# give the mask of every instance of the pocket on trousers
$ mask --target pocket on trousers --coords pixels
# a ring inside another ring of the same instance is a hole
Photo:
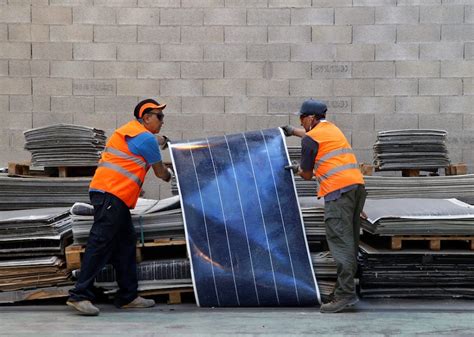
[[[340,208],[336,207],[327,207],[329,208],[325,210],[325,223],[327,227],[327,234],[330,236],[342,236],[344,231],[342,217],[342,212]]]
[[[96,206],[100,206],[104,204],[106,195],[105,193],[97,192],[91,192],[90,195],[91,205]]]

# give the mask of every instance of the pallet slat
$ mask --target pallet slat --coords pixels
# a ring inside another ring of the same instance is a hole
[[[441,241],[460,241],[469,242],[470,250],[474,250],[474,236],[392,236],[391,239],[391,250],[402,250],[403,241],[429,241],[430,250],[439,251],[441,248]]]

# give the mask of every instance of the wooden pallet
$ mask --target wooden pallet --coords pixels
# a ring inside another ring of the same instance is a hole
[[[168,297],[167,302],[167,304],[181,304],[182,302],[182,295],[188,293],[193,293],[193,289],[194,288],[191,287],[187,288],[166,289],[158,290],[153,290],[139,291],[139,295],[144,296],[151,296],[164,295]]]
[[[25,290],[18,290],[14,291],[0,292],[0,304],[21,302],[23,301],[38,300],[43,299],[60,298],[69,297],[69,290],[73,287],[72,286],[64,286],[52,287],[40,288]]]
[[[439,169],[445,169],[445,176],[454,175],[462,175],[467,174],[468,169],[466,163],[459,163],[457,164],[452,164],[444,168],[422,169],[414,169],[386,170],[382,170],[386,172],[391,171],[395,172],[396,171],[401,172],[403,177],[419,177],[421,172],[425,171],[430,173],[430,175],[438,175]],[[378,166],[362,163],[364,164],[360,164],[360,168],[364,175],[371,175],[375,171],[382,171]]]
[[[50,167],[46,167],[41,170],[32,170],[30,162],[9,162],[8,165],[8,176],[34,176],[57,177],[89,177],[93,176],[97,167],[95,166],[72,166]]]
[[[67,269],[70,270],[80,269],[81,264],[82,256],[85,251],[85,246],[81,245],[71,245],[66,247],[65,251],[66,259]],[[156,247],[172,246],[181,245],[186,245],[185,240],[161,239],[156,239],[158,240],[142,243],[137,243],[136,250],[136,259],[138,263],[143,261],[143,248]]]
[[[452,241],[469,242],[470,250],[474,250],[474,236],[392,236],[391,239],[391,250],[402,250],[402,245],[404,241],[429,241],[430,250],[438,251],[441,250],[441,241]]]

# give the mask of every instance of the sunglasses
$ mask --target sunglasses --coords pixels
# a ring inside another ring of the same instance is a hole
[[[164,114],[160,112],[161,113],[150,113],[148,114],[155,115],[157,116],[155,117],[157,117],[159,121],[163,121],[164,117]]]

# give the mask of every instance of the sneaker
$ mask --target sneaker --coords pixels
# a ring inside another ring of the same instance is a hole
[[[125,305],[121,306],[122,309],[135,308],[147,308],[155,306],[155,301],[151,299],[146,299],[142,297],[139,296],[136,298],[131,302]]]
[[[359,298],[355,295],[351,296],[345,297],[338,299],[333,299],[331,302],[327,303],[321,305],[320,310],[321,313],[336,313],[341,311],[345,308],[349,306],[353,305],[358,302]]]
[[[78,311],[79,311],[81,315],[90,316],[95,316],[99,315],[100,310],[95,306],[88,300],[75,301],[69,300],[65,303],[69,306],[72,307]]]

